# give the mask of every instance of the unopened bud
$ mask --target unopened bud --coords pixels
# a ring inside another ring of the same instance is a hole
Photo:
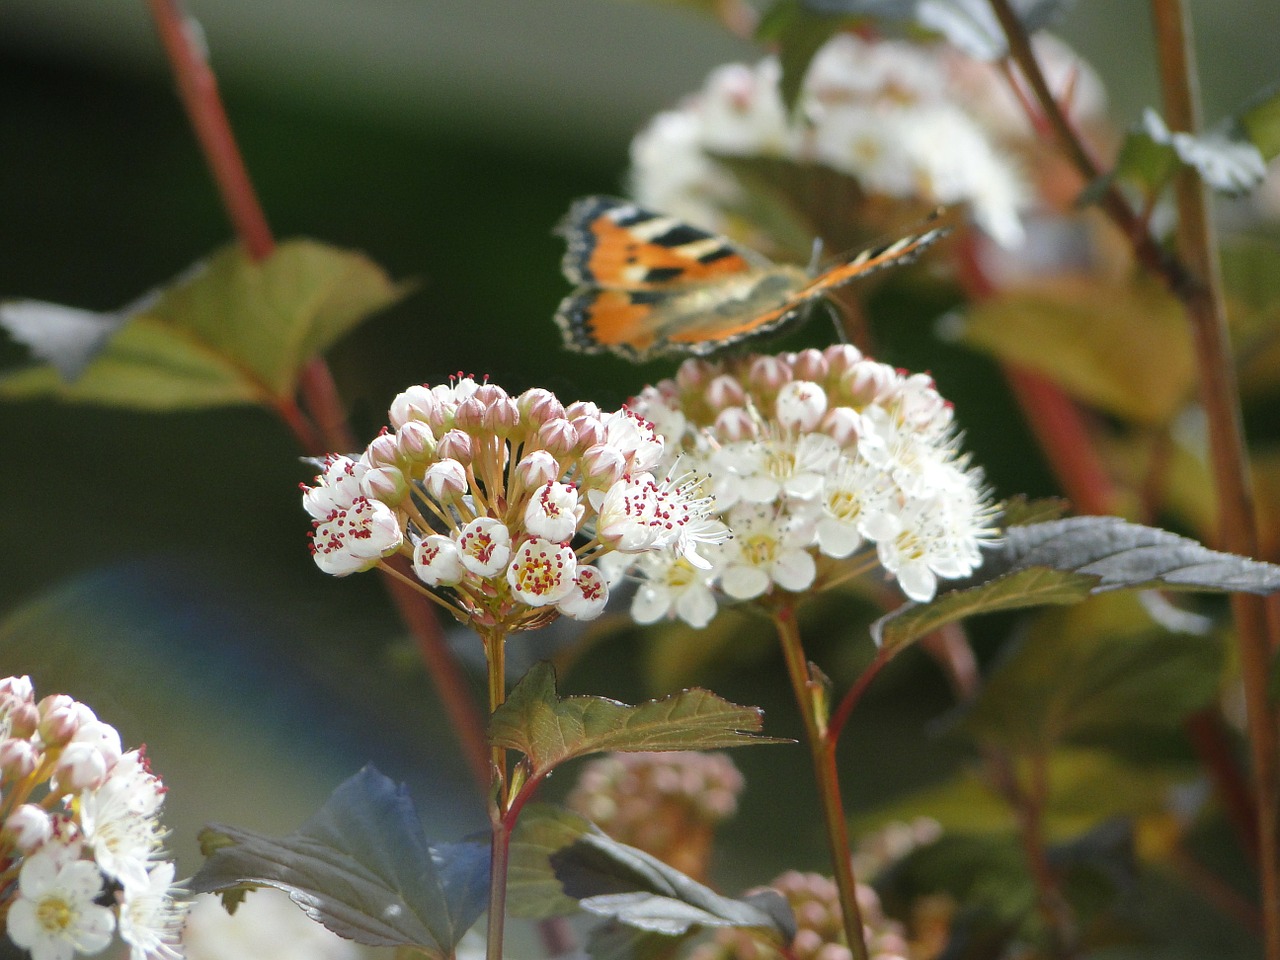
[[[583,416],[572,421],[574,427],[577,432],[578,444],[578,449],[583,450],[606,441],[607,437],[607,428],[598,416]]]
[[[428,495],[441,504],[453,502],[467,492],[468,484],[465,469],[459,461],[451,459],[442,459],[428,467],[424,475],[423,483]]]
[[[714,425],[715,434],[722,442],[731,442],[755,438],[757,433],[757,426],[756,422],[745,408],[740,406],[732,406],[723,410],[717,415]]]
[[[516,402],[504,396],[487,405],[482,422],[485,429],[501,437],[509,437],[521,421]]]
[[[531,388],[520,395],[516,402],[522,421],[535,430],[548,420],[565,418],[565,411],[563,405],[553,393],[542,388]]]
[[[580,417],[590,417],[597,418],[601,415],[601,411],[598,405],[590,401],[576,401],[566,408],[566,418],[572,422]]]
[[[683,390],[692,392],[700,389],[710,377],[712,368],[710,364],[697,358],[687,358],[678,368],[675,377],[677,385]]]
[[[827,359],[823,352],[812,348],[801,351],[791,356],[790,363],[793,374],[797,379],[814,381],[820,383],[826,379],[829,371],[829,367]]]
[[[362,488],[367,496],[380,501],[389,506],[395,506],[402,502],[408,490],[408,484],[401,469],[393,466],[385,466],[368,471],[362,480]]]
[[[466,431],[472,435],[484,429],[484,418],[487,406],[474,395],[459,403],[454,414],[454,424],[457,429]]]
[[[861,406],[873,403],[895,384],[897,380],[896,372],[890,366],[872,361],[863,361],[850,368],[841,378],[841,387],[852,404]]]
[[[114,727],[96,719],[81,723],[73,738],[73,743],[85,743],[103,754],[108,771],[117,763],[123,754],[123,750],[119,733]]]
[[[58,758],[55,770],[56,781],[59,789],[65,792],[76,792],[99,787],[105,780],[110,769],[103,752],[93,744],[82,742],[69,743]]]
[[[7,719],[10,735],[17,737],[29,737],[37,730],[40,720],[40,714],[35,704],[28,702],[13,702],[4,715]]]
[[[434,456],[436,449],[436,440],[431,428],[425,422],[414,420],[404,424],[396,433],[396,441],[398,452],[402,457],[412,462],[419,462]]]
[[[440,401],[426,385],[416,385],[410,387],[397,396],[390,406],[389,419],[394,428],[399,429],[407,423],[413,421],[420,421],[430,423],[438,423],[442,414]]]
[[[395,435],[384,431],[371,442],[366,450],[364,459],[372,467],[394,466],[397,462],[399,451]]]
[[[626,460],[622,453],[613,447],[603,444],[596,444],[585,450],[581,457],[581,468],[585,485],[592,488],[603,489],[610,487],[622,477],[626,466]]]
[[[22,702],[32,702],[34,698],[34,686],[29,676],[12,676],[0,679],[0,702],[10,700]]]
[[[83,721],[83,716],[78,707],[77,701],[65,694],[56,694],[43,698],[39,705],[39,730],[42,741],[48,746],[53,747],[60,746],[70,741]]]
[[[806,431],[814,429],[821,420],[827,409],[827,399],[825,391],[819,384],[806,380],[794,380],[784,385],[779,391],[776,400],[776,419],[786,428]]]
[[[778,357],[764,355],[756,357],[749,369],[747,377],[748,383],[756,390],[770,393],[775,392],[792,379],[792,373],[788,366]]]
[[[722,374],[711,380],[706,389],[706,401],[712,410],[719,411],[729,407],[740,406],[745,402],[746,395],[742,385],[736,378],[726,374]]]
[[[20,780],[30,775],[37,767],[41,759],[41,752],[32,741],[24,738],[8,738],[0,742],[0,773],[5,781]]]
[[[543,486],[548,482],[558,479],[561,472],[558,460],[545,450],[534,450],[522,458],[516,466],[516,477],[525,490],[532,490]]]
[[[545,421],[539,428],[533,443],[535,447],[545,450],[553,456],[559,458],[565,457],[572,453],[579,441],[578,431],[568,420],[556,418]]]
[[[820,429],[835,440],[843,448],[849,448],[855,445],[858,441],[862,431],[862,416],[852,408],[844,406],[839,406],[828,410],[821,422]]]
[[[28,803],[20,806],[5,820],[2,833],[9,837],[20,852],[30,854],[53,836],[53,825],[51,816],[38,805]]]
[[[460,429],[448,430],[440,439],[436,451],[436,455],[441,458],[455,460],[464,465],[469,465],[473,458],[473,446],[471,437]]]
[[[850,344],[833,344],[822,352],[828,366],[829,375],[838,377],[864,358],[862,352]]]

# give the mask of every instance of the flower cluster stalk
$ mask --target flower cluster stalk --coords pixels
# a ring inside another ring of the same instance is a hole
[[[863,920],[857,897],[857,882],[853,869],[848,835],[835,758],[836,740],[827,724],[827,707],[826,692],[821,682],[812,677],[802,644],[793,606],[782,605],[773,611],[773,617],[796,702],[804,723],[805,736],[814,770],[833,873],[837,884],[846,940],[855,960],[869,960],[869,951],[865,940]]]

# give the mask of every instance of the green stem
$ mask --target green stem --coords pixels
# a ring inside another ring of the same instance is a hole
[[[835,739],[829,735],[827,723],[826,694],[820,683],[811,677],[793,608],[783,605],[773,611],[773,618],[784,656],[797,705],[804,721],[806,741],[810,752],[822,810],[832,868],[838,889],[847,944],[855,960],[869,960],[869,952],[864,937],[863,921],[857,898],[857,883],[853,871],[845,816],[839,785],[835,754]]]
[[[1206,187],[1194,170],[1183,167],[1175,177],[1174,188],[1178,211],[1177,236],[1178,251],[1191,272],[1181,296],[1190,321],[1200,380],[1200,396],[1210,427],[1208,434],[1219,510],[1220,546],[1233,553],[1256,557],[1258,550],[1256,511],[1250,481],[1233,359],[1227,329],[1215,235],[1209,213]],[[1257,815],[1265,957],[1280,960],[1280,747],[1277,741],[1277,718],[1268,696],[1269,666],[1273,643],[1264,599],[1237,593],[1232,602],[1245,698]],[[1152,9],[1165,115],[1171,130],[1196,134],[1200,125],[1196,70],[1190,18],[1182,0],[1152,0]]]

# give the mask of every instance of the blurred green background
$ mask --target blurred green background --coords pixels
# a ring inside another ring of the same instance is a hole
[[[5,470],[0,528],[0,675],[31,672],[41,694],[64,691],[87,701],[133,745],[144,740],[171,790],[167,806],[181,875],[198,867],[194,833],[206,819],[286,832],[367,759],[412,786],[432,837],[451,837],[482,825],[482,812],[415,658],[373,576],[333,581],[310,564],[296,485],[313,475],[284,428],[252,408],[157,416],[39,403],[0,405]],[[673,368],[564,354],[550,317],[566,289],[551,228],[575,195],[621,191],[629,138],[651,115],[699,86],[710,67],[760,52],[683,7],[597,0],[194,0],[245,157],[277,236],[306,235],[365,251],[399,278],[418,278],[420,290],[343,341],[329,356],[358,436],[372,437],[400,388],[460,371],[489,375],[513,392],[535,384],[612,406]],[[100,310],[124,304],[231,238],[177,101],[143,3],[135,0],[0,0],[0,297],[31,297]],[[932,313],[899,317],[888,303],[877,318],[886,361],[933,371],[1000,495],[1054,490],[990,364],[931,338]],[[912,653],[888,670],[855,721],[843,753],[852,805],[863,807],[930,778],[956,759],[933,725],[950,701],[936,669]],[[784,866],[821,866],[820,835],[768,829],[781,804],[809,804],[803,751],[775,747],[738,754],[749,775],[744,811],[729,832],[720,877],[730,890],[764,881]],[[1270,0],[1204,0],[1196,4],[1207,115],[1217,118],[1275,76],[1280,5]],[[1120,123],[1156,101],[1146,5],[1135,0],[1081,3],[1060,31],[1100,69]],[[745,639],[725,661],[689,677],[735,700],[765,705],[773,734],[798,732],[769,643]],[[651,696],[640,637],[634,632],[593,648],[562,687],[630,699]],[[868,652],[824,645],[822,624],[842,613],[817,611],[812,655],[843,680]],[[23,362],[22,349],[0,343],[5,364]],[[820,342],[825,330],[807,330],[796,341]]]

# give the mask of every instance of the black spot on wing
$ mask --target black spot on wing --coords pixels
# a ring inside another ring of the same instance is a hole
[[[704,264],[709,264],[728,257],[741,255],[739,253],[728,246],[721,246],[702,255],[697,258],[698,262]]]
[[[656,267],[648,269],[643,278],[643,282],[648,283],[660,283],[675,279],[686,273],[685,269],[681,267]]]
[[[704,240],[710,235],[689,225],[677,223],[668,230],[650,241],[654,244],[669,248],[679,247],[697,241]]]

